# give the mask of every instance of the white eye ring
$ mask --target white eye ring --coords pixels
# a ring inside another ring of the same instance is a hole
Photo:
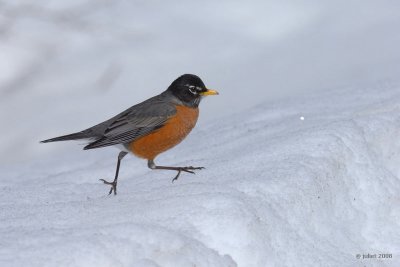
[[[192,94],[197,95],[198,93],[199,87],[197,87],[193,85],[186,84],[185,86],[189,88],[189,90]]]
[[[189,87],[189,90],[192,94],[197,95],[198,93],[195,87],[193,86],[194,87]]]

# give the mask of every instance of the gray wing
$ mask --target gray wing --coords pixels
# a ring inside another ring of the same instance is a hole
[[[107,121],[86,130],[92,133],[92,136],[95,136],[96,140],[83,148],[86,149],[90,149],[121,144],[129,143],[140,137],[141,137],[163,126],[169,118],[176,114],[176,109],[173,104],[165,99],[164,95],[159,95],[134,106],[121,113]]]

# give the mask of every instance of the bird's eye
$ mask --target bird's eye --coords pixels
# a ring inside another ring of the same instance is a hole
[[[196,89],[194,88],[189,88],[189,90],[192,94],[197,95],[198,93]]]
[[[198,87],[191,85],[186,85],[186,87],[188,87],[190,92],[195,95],[199,94],[198,93]]]

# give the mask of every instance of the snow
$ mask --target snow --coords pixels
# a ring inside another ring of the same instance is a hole
[[[309,1],[185,1],[96,1],[92,0],[50,1],[0,1],[0,121],[2,133],[0,145],[0,266],[161,266],[228,266],[251,267],[280,266],[400,266],[400,83],[398,72],[400,66],[399,1]],[[184,142],[156,159],[157,164],[177,166],[193,165],[207,167],[194,175],[183,173],[177,182],[171,183],[174,172],[149,170],[145,161],[129,156],[123,158],[117,196],[108,196],[108,188],[98,179],[113,179],[118,152],[114,147],[82,152],[82,144],[74,142],[39,144],[39,140],[84,129],[116,114],[128,107],[160,92],[175,78],[184,73],[195,73],[202,77],[207,86],[220,92],[219,96],[209,97],[202,102],[199,124]],[[363,254],[392,253],[392,259],[363,259]]]
[[[304,0],[293,1],[264,0],[240,1],[150,1],[130,1],[90,0],[56,1],[7,0],[0,3],[0,124],[13,127],[3,127],[0,142],[0,160],[5,164],[24,162],[40,157],[68,151],[69,145],[37,147],[38,140],[72,131],[77,131],[101,121],[164,90],[175,78],[184,73],[194,73],[203,78],[206,85],[221,92],[224,100],[203,102],[201,124],[228,115],[233,111],[245,110],[263,102],[294,95],[304,95],[314,91],[325,91],[350,86],[358,88],[378,82],[398,81],[400,34],[399,0],[373,1],[342,0],[332,1]],[[36,125],[39,120],[44,127]]]
[[[0,222],[0,262],[2,266],[301,266],[398,266],[400,262],[400,171],[398,164],[400,157],[400,95],[399,84],[385,87],[380,86],[350,91],[346,88],[332,92],[266,103],[199,127],[182,144],[159,157],[157,162],[166,165],[197,165],[207,167],[195,175],[183,174],[176,183],[171,183],[174,173],[147,169],[145,161],[130,157],[123,159],[118,193],[116,197],[107,195],[108,188],[97,179],[112,176],[118,151],[112,148],[94,151],[81,151],[79,146],[73,145],[69,153],[54,155],[50,158],[3,169]],[[393,259],[357,259],[356,254],[393,253]],[[308,119],[303,121],[298,119],[300,114]]]

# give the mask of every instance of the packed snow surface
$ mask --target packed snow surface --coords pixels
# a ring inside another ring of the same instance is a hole
[[[31,162],[3,168],[0,181],[0,266],[136,266],[141,267],[222,266],[400,266],[400,88],[398,84],[381,84],[367,88],[349,88],[266,103],[207,123],[197,128],[182,144],[160,156],[156,162],[163,165],[190,165],[207,167],[193,175],[185,173],[175,183],[171,183],[174,172],[148,170],[145,161],[132,157],[123,158],[117,196],[107,196],[108,188],[97,179],[102,178],[112,179],[118,151],[113,148],[88,151],[82,151],[79,144],[71,142],[69,151]],[[392,259],[357,259],[357,255],[391,253]],[[223,101],[224,96],[220,95],[212,101]],[[60,146],[55,143],[37,146]]]
[[[345,0],[327,1],[309,0],[287,1],[274,0],[230,1],[78,0],[64,1],[0,0],[0,255],[0,266],[128,266],[141,267],[218,266],[262,267],[269,266],[400,266],[400,85],[398,76],[400,67],[400,4],[399,0],[371,1]],[[84,129],[110,117],[136,103],[161,92],[177,77],[184,73],[198,74],[209,88],[220,90],[221,96],[207,99],[202,103],[200,120],[193,132],[183,143],[159,157],[155,163],[166,165],[190,165],[207,167],[193,175],[185,173],[172,185],[173,172],[149,170],[143,160],[127,157],[123,159],[117,196],[107,196],[108,188],[97,179],[113,179],[118,151],[114,147],[83,152],[81,142],[38,144],[39,140]],[[368,255],[393,254],[391,259],[362,259]]]

